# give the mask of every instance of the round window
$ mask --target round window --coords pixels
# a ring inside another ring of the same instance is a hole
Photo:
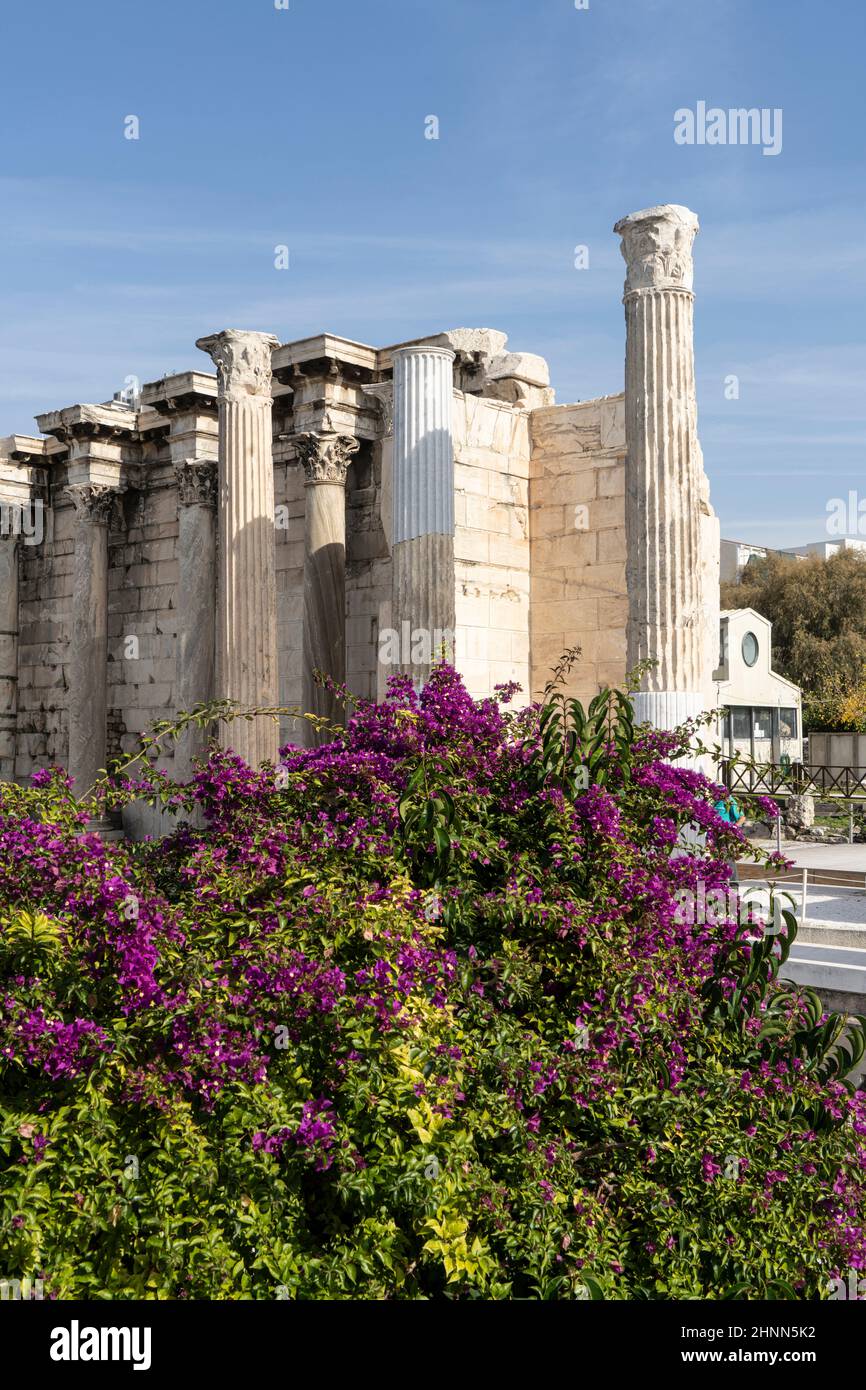
[[[747,632],[743,637],[741,650],[744,662],[749,667],[753,667],[756,663],[758,659],[759,651],[758,641],[753,632]]]

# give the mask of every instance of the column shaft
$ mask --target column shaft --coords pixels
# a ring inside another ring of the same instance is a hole
[[[630,598],[628,644],[628,665],[652,656],[659,663],[647,680],[650,690],[702,689],[700,653],[702,632],[699,616],[701,596],[700,503],[696,461],[691,447],[694,398],[691,295],[678,291],[633,295],[627,302],[626,417],[627,455],[627,585]]]
[[[3,532],[0,536],[0,780],[13,780],[15,767],[17,719],[18,642],[19,623],[18,540],[16,535]]]
[[[704,708],[707,661],[706,613],[701,535],[702,497],[705,482],[697,434],[693,341],[692,244],[699,222],[690,210],[671,205],[649,209],[620,220],[615,229],[623,237],[623,254],[628,267],[624,298],[627,330],[625,379],[627,588],[629,603],[627,647],[629,669],[647,658],[658,663],[645,677],[635,705],[639,717],[667,729]]]
[[[455,617],[453,404],[453,352],[449,349],[422,347],[397,350],[394,354],[394,428],[392,556],[392,622],[395,638],[396,670],[410,675],[416,686],[423,685],[443,648],[447,657],[453,660]]]
[[[197,345],[211,355],[217,367],[219,416],[219,482],[215,694],[246,709],[278,705],[278,668],[274,526],[275,511],[272,442],[271,352],[279,341],[270,335],[229,330],[199,341]],[[220,726],[220,742],[243,757],[252,766],[277,759],[278,731],[276,719],[261,717],[251,721],[237,720]]]
[[[77,485],[67,489],[76,507],[72,606],[68,685],[68,772],[74,780],[74,791],[80,798],[89,792],[106,764],[107,754],[107,654],[108,558],[108,527],[118,494],[113,488],[97,485]]]
[[[298,436],[295,445],[305,473],[305,521],[302,701],[304,710],[317,714],[332,723],[343,722],[343,706],[314,678],[317,670],[343,685],[346,675],[346,481],[349,462],[360,446],[357,440],[349,436],[307,433]],[[307,745],[317,742],[312,726],[305,724],[301,732]]]
[[[178,709],[186,711],[213,698],[216,606],[216,501],[217,465],[212,461],[191,459],[177,465],[175,469],[178,486],[178,555],[179,563],[176,683]],[[207,741],[206,730],[190,728],[175,746],[175,776],[182,781],[191,777],[193,760],[204,753]]]

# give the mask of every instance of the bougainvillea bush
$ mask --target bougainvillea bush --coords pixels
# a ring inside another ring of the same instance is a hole
[[[822,1014],[816,997],[776,980],[794,922],[766,933],[729,912],[683,912],[683,904],[726,889],[742,837],[712,810],[717,791],[683,759],[689,736],[635,732],[626,696],[607,691],[586,711],[554,694],[543,707],[508,714],[505,698],[473,703],[453,670],[441,665],[420,696],[398,678],[383,704],[359,704],[336,741],[314,750],[283,749],[280,767],[252,771],[233,755],[215,751],[186,788],[151,773],[115,779],[107,799],[151,796],[178,816],[172,835],[138,846],[89,836],[62,772],[36,774],[31,787],[0,789],[0,1277],[41,1278],[47,1295],[63,1298],[541,1299],[826,1298],[831,1279],[866,1265],[861,1209],[866,1175],[865,1097],[843,1079],[863,1042],[859,1027]]]

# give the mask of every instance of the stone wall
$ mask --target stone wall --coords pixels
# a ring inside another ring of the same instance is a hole
[[[108,612],[108,709],[117,729],[115,739],[109,739],[108,756],[135,752],[141,733],[168,712],[177,710],[176,667],[178,560],[178,509],[177,490],[170,460],[164,459],[149,470],[147,489],[122,495],[118,509],[120,526],[109,531]]]
[[[719,540],[697,438],[692,355],[691,245],[698,221],[687,209],[664,205],[619,222],[627,264],[627,392],[571,405],[556,405],[543,358],[506,351],[506,334],[491,329],[456,329],[386,349],[325,335],[282,345],[270,334],[225,330],[198,341],[218,370],[174,374],[145,385],[138,400],[68,406],[37,417],[40,434],[0,440],[0,504],[24,497],[45,503],[45,533],[38,545],[0,535],[0,775],[23,777],[52,762],[67,765],[83,791],[110,757],[135,751],[140,734],[156,721],[213,698],[312,710],[331,722],[342,718],[341,704],[312,680],[313,670],[325,670],[357,697],[382,697],[388,675],[400,673],[423,685],[435,655],[384,655],[383,633],[455,633],[457,665],[475,698],[513,681],[535,700],[564,651],[581,648],[566,689],[585,700],[625,676],[630,642],[660,658],[647,715],[653,723],[700,706],[716,658]],[[275,757],[278,743],[316,741],[310,722],[290,716],[220,725],[219,740],[255,762]],[[192,731],[159,765],[185,777],[204,737]],[[134,831],[159,829],[159,819],[141,814]],[[651,352],[639,330],[645,320],[655,325]],[[667,537],[683,537],[678,553],[668,555]]]
[[[38,767],[66,762],[68,746],[66,711],[68,639],[72,588],[73,510],[71,503],[58,511],[49,505],[45,538],[41,546],[19,545],[18,694],[15,776],[22,780]]]
[[[616,396],[535,410],[530,418],[532,448],[530,482],[531,585],[530,594],[532,670],[531,683],[533,698],[537,698],[564,651],[579,644],[582,652],[564,688],[586,703],[602,686],[621,682],[626,672],[626,629],[628,606],[625,577],[625,462],[624,397]]]
[[[526,699],[529,689],[530,542],[529,537],[529,413],[502,402],[456,392],[454,420],[455,478],[455,554],[457,662],[471,693],[478,698],[490,695],[497,684],[518,681]]]

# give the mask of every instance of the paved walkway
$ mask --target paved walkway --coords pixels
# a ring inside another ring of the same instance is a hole
[[[827,869],[842,869],[866,874],[866,844],[822,844],[815,842],[782,842],[782,853],[800,867]],[[756,839],[751,842],[762,849],[775,850],[775,840],[762,840]]]

